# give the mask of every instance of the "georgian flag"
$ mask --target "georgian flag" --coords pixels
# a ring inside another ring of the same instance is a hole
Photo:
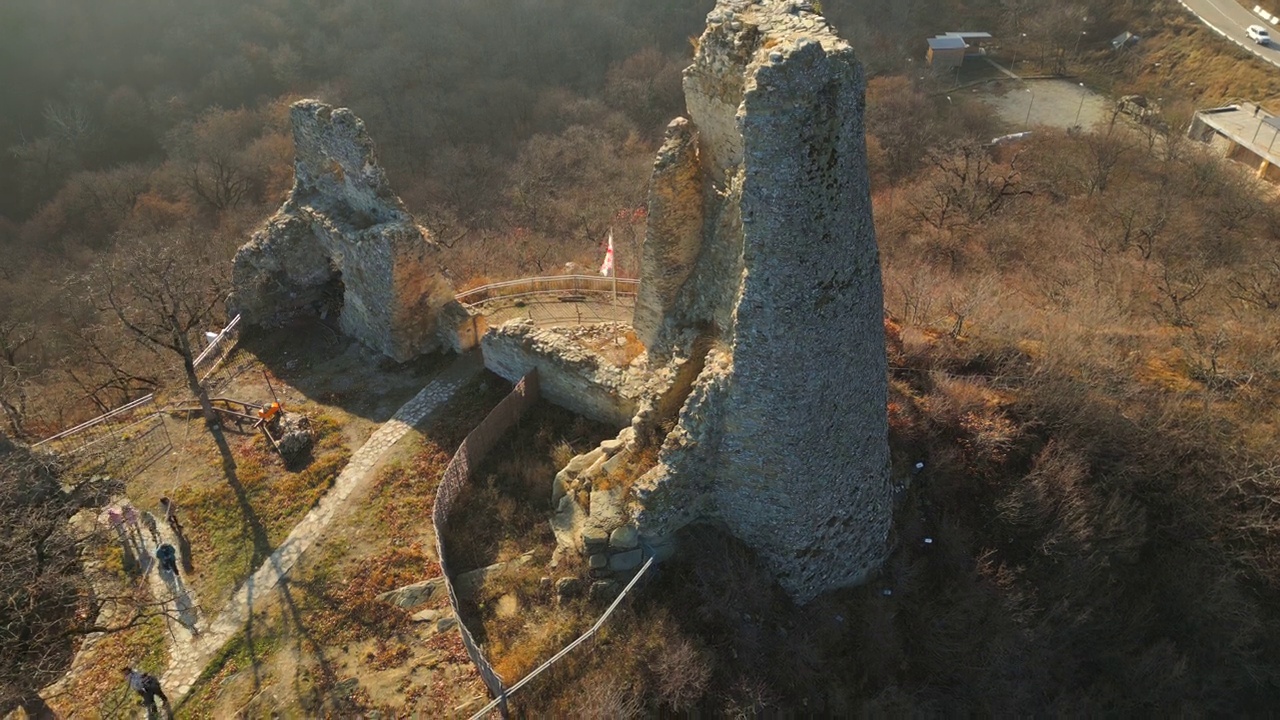
[[[605,258],[600,269],[602,276],[608,276],[614,267],[614,254],[612,230],[609,231],[608,242]]]

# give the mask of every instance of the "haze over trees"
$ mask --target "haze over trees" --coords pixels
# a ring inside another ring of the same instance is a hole
[[[1018,714],[1067,711],[1238,713],[1265,709],[1280,686],[1280,588],[1277,447],[1270,410],[1280,393],[1280,249],[1275,200],[1245,174],[1155,130],[1113,123],[1071,134],[1044,131],[1022,147],[989,154],[977,145],[1000,130],[976,104],[948,105],[908,52],[926,34],[966,27],[1023,37],[1020,51],[1046,67],[1068,60],[1086,16],[1091,38],[1157,26],[1174,5],[1155,1],[823,0],[823,9],[854,44],[868,72],[867,140],[884,273],[894,394],[889,410],[900,464],[926,456],[932,474],[900,522],[901,550],[886,569],[896,605],[869,594],[824,599],[777,645],[741,616],[774,617],[741,550],[709,540],[717,561],[675,568],[662,588],[675,608],[641,606],[636,638],[658,626],[670,644],[640,643],[657,673],[623,662],[565,671],[561,685],[531,691],[537,707],[732,712],[778,707]],[[0,407],[6,433],[32,440],[148,391],[190,385],[179,366],[200,334],[225,323],[215,278],[254,226],[278,207],[292,180],[288,103],[304,96],[351,107],[367,124],[393,185],[411,210],[448,245],[446,262],[459,285],[595,263],[606,230],[632,235],[662,126],[681,111],[680,73],[711,0],[254,0],[8,0],[0,4]],[[113,305],[82,278],[139,279],[151,261],[190,247],[182,258],[192,311],[143,343],[120,322],[146,310],[144,282]],[[22,546],[34,533],[57,542],[48,561],[75,565],[74,539],[54,531],[70,502],[50,490],[31,514],[28,477],[1,466],[0,499]],[[2,579],[12,591],[47,590],[59,649],[68,646],[65,621],[84,612],[84,578],[75,568],[32,586],[32,565],[9,564]],[[66,658],[35,656],[19,643],[3,669],[4,703],[19,702]],[[1158,86],[1167,79],[1138,53],[1094,61],[1120,87]],[[615,666],[634,670],[608,697],[584,695]],[[635,272],[634,243],[618,242],[621,271]],[[1169,97],[1169,124],[1186,113]]]

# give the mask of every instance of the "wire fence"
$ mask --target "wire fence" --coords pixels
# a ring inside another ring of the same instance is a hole
[[[592,626],[579,637],[517,682],[508,687],[487,658],[463,619],[443,538],[443,530],[459,497],[472,478],[472,474],[501,437],[515,424],[540,397],[538,375],[536,368],[517,383],[511,392],[466,437],[444,471],[437,493],[432,518],[438,556],[452,611],[459,622],[457,626],[468,654],[494,700],[472,717],[479,718],[497,709],[505,718],[508,714],[507,699],[566,656],[595,637],[615,611],[653,566],[654,560],[651,554],[635,575]]]
[[[464,440],[444,471],[437,493],[432,518],[438,556],[452,611],[458,619],[458,626],[466,651],[492,695],[503,697],[506,688],[502,680],[483,653],[462,618],[448,558],[444,545],[442,531],[447,524],[454,505],[471,478],[472,473],[502,435],[536,402],[540,395],[536,368],[519,381],[513,389]]]
[[[68,470],[75,474],[128,474],[138,472],[173,447],[156,395],[151,393],[35,443],[33,447],[56,453],[63,458]],[[193,360],[193,367],[206,379],[216,371],[233,349],[238,338],[241,315],[236,315]]]
[[[655,558],[651,555],[646,560],[637,573],[623,589],[601,616],[587,631],[503,692],[486,706],[472,716],[470,720],[478,720],[498,708],[506,718],[506,701],[537,677],[580,646],[594,638],[615,611],[641,580],[645,577],[655,563]]]
[[[110,424],[131,421],[138,415],[154,412],[155,397],[153,393],[144,396],[80,424],[37,442],[32,446],[60,452],[72,452],[95,442],[102,436],[111,433]]]
[[[32,447],[57,453],[66,464],[67,470],[78,475],[107,474],[125,474],[139,471],[173,447],[161,413],[157,407],[154,394],[149,394],[36,443]]]

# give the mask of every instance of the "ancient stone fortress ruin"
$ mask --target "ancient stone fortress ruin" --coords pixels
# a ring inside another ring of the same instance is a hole
[[[399,361],[410,359],[442,344],[436,332],[436,314],[453,299],[453,288],[440,272],[436,246],[428,232],[418,225],[389,186],[362,121],[345,108],[334,108],[312,99],[293,104],[291,117],[295,148],[295,184],[283,207],[235,254],[232,307],[252,324],[275,325],[303,313],[338,313],[342,332]]]
[[[633,327],[540,328],[525,320],[490,328],[481,341],[487,367],[513,382],[537,367],[545,398],[622,429],[617,437],[574,459],[555,477],[553,526],[562,552],[583,552],[595,577],[632,574],[645,558],[673,553],[676,531],[694,522],[718,523],[759,552],[784,588],[801,603],[826,590],[863,581],[884,560],[890,520],[882,293],[868,188],[863,128],[864,79],[851,49],[807,3],[790,0],[719,0],[683,80],[689,117],[673,120],[655,163],[649,194],[649,217]],[[296,183],[286,203],[235,256],[233,305],[252,323],[273,324],[301,313],[339,313],[343,332],[402,361],[443,344],[458,351],[471,345],[486,323],[456,301],[437,264],[435,245],[390,189],[362,124],[351,112],[307,99],[291,109],[296,151]],[[636,355],[626,335],[631,329],[644,348]]]
[[[674,120],[655,163],[634,330],[647,352],[623,364],[610,364],[563,332],[514,322],[491,330],[482,341],[487,366],[512,380],[537,366],[548,398],[600,420],[628,424],[616,438],[571,462],[554,480],[555,527],[560,546],[585,553],[595,574],[632,572],[647,554],[667,555],[676,531],[695,521],[721,524],[760,553],[784,588],[801,603],[828,589],[860,583],[885,558],[890,519],[886,407],[887,383],[880,274],[870,205],[863,130],[864,78],[851,49],[807,3],[775,0],[719,0],[683,80],[689,118]]]

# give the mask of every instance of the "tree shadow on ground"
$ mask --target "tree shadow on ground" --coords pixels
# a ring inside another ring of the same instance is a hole
[[[452,360],[452,355],[432,353],[403,363],[399,363],[337,332],[335,327],[316,318],[307,318],[276,329],[249,328],[241,335],[238,352],[248,352],[257,358],[271,375],[288,384],[314,402],[335,407],[356,416],[380,423],[389,419],[397,409],[423,388],[435,374]],[[262,398],[236,398],[251,401],[270,401],[270,392],[263,382]]]
[[[270,543],[265,526],[259,519],[245,489],[237,477],[235,460],[224,434],[220,428],[212,428],[211,432],[217,445],[221,457],[223,473],[238,502],[245,531],[252,540],[254,549],[245,577],[250,579],[259,567],[272,556],[273,549]],[[254,639],[254,616],[250,607],[245,627],[246,641],[250,652],[254,691],[260,690],[261,678],[259,669],[260,661],[256,654]]]

